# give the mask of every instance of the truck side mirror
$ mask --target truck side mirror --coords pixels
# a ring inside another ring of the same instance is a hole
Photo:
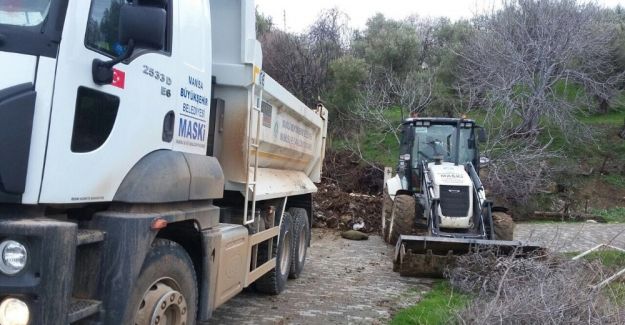
[[[117,64],[131,57],[137,45],[143,48],[158,50],[163,49],[165,45],[167,14],[165,10],[161,8],[145,6],[140,6],[125,4],[120,9],[119,35],[120,43],[126,47],[125,52],[112,60],[106,62],[95,58],[92,64],[92,74],[94,82],[99,85],[111,84],[113,80],[113,67]]]
[[[477,129],[478,133],[478,137],[477,135],[478,141],[479,143],[483,143],[487,142],[488,138],[485,129],[482,127],[480,127]]]
[[[122,6],[120,13],[119,38],[122,45],[128,45],[133,41],[138,46],[148,49],[159,50],[163,49],[165,45],[167,13],[164,9],[156,7],[129,5],[127,4]]]

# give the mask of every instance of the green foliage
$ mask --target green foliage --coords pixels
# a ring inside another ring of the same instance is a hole
[[[604,218],[607,222],[614,223],[625,223],[625,207],[615,207],[617,208],[599,210],[601,209],[593,209],[591,213],[596,214]]]
[[[454,311],[459,309],[467,305],[471,298],[467,295],[454,291],[448,282],[438,282],[431,291],[427,293],[417,305],[401,311],[392,319],[390,325],[406,325],[410,324],[427,325],[447,324],[451,322]]]
[[[378,14],[367,21],[367,28],[364,33],[355,39],[353,43],[354,52],[360,57],[364,58],[366,62],[373,66],[383,67],[400,75],[404,75],[421,63],[418,60],[420,52],[420,41],[416,33],[416,28],[406,21],[400,21],[385,18],[382,14]]]
[[[617,174],[610,174],[608,175],[603,175],[602,177],[605,182],[613,186],[621,188],[625,188],[625,176]]]
[[[273,30],[274,26],[273,19],[271,16],[265,16],[263,13],[259,12],[258,8],[256,8],[256,28],[257,38],[261,39],[265,34],[269,33]]]
[[[344,56],[330,63],[329,71],[332,87],[326,95],[329,102],[328,106],[330,110],[331,116],[334,120],[338,120],[339,114],[346,114],[353,109],[354,104],[358,97],[359,89],[360,84],[367,78],[368,67],[364,59],[356,58],[352,56]]]
[[[610,270],[615,271],[625,268],[625,252],[615,250],[605,249],[607,250],[595,251],[585,256],[584,258],[590,261],[599,261],[603,265]]]

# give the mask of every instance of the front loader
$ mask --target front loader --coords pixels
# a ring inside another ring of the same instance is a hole
[[[400,158],[396,176],[385,182],[382,215],[383,238],[389,243],[395,245],[394,270],[405,276],[441,276],[446,268],[453,265],[456,256],[483,249],[493,249],[499,254],[525,254],[541,249],[537,246],[513,240],[514,223],[504,208],[496,208],[486,199],[485,190],[479,177],[480,161],[478,146],[486,137],[484,130],[471,120],[452,118],[410,118],[403,123],[402,140],[400,146]]]

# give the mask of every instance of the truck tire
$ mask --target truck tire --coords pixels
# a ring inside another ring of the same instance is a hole
[[[281,224],[277,248],[272,250],[272,257],[276,257],[276,267],[271,271],[264,275],[254,283],[257,291],[268,294],[275,295],[280,294],[285,288],[290,272],[292,258],[291,257],[291,249],[293,237],[292,234],[292,217],[288,212],[284,212]]]
[[[514,229],[515,225],[511,216],[503,212],[493,212],[492,215],[494,230],[495,240],[514,240]]]
[[[391,217],[393,205],[393,200],[392,200],[388,191],[388,187],[386,185],[384,186],[383,199],[382,214],[381,218],[382,232],[382,237],[385,242],[390,242],[389,233]]]
[[[196,276],[192,260],[183,248],[178,244],[172,241],[163,239],[157,239],[153,242],[152,247],[145,260],[131,296],[128,306],[126,324],[142,325],[159,323],[163,324],[192,325],[196,322],[198,298]]]
[[[400,194],[395,196],[394,202],[391,215],[391,226],[389,232],[389,236],[390,244],[395,245],[400,235],[408,235],[414,233],[415,219],[415,208],[416,201],[414,197],[410,195],[404,195]]]
[[[293,237],[291,253],[291,259],[292,257],[289,278],[295,279],[299,278],[304,268],[307,250],[310,238],[309,222],[307,213],[305,209],[297,208],[288,209],[293,219]]]

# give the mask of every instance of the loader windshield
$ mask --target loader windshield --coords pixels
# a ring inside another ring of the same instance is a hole
[[[48,13],[50,6],[50,0],[4,0],[0,2],[0,24],[6,25],[30,27],[40,25],[45,19]]]
[[[412,155],[418,159],[413,159],[413,168],[417,168],[422,160],[429,162],[434,161],[435,158],[440,158],[445,162],[455,162],[456,150],[456,125],[431,125],[429,126],[418,126],[414,127],[415,135]],[[471,139],[473,130],[469,127],[463,127],[460,132],[460,138],[459,163],[463,164],[474,160],[476,152],[475,148],[469,149],[469,140]]]

